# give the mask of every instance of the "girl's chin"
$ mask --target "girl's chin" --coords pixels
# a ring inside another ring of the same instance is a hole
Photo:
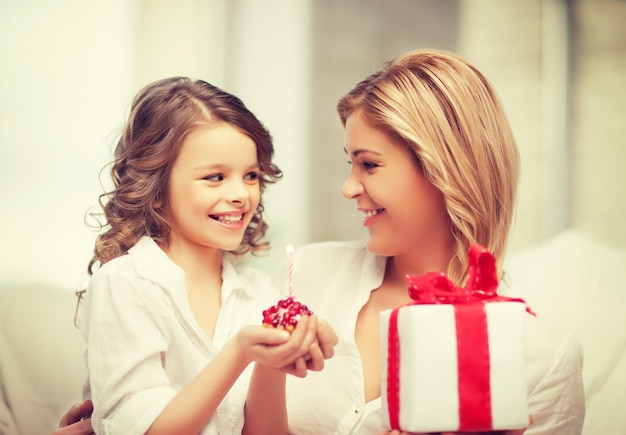
[[[215,246],[224,251],[232,251],[236,249],[240,246],[242,242],[242,238],[235,237],[237,238],[227,238],[229,239],[224,238],[218,241],[216,239],[215,244]]]
[[[221,248],[225,251],[233,251],[237,249],[241,244],[241,241],[240,241],[236,243],[228,243],[226,244]]]

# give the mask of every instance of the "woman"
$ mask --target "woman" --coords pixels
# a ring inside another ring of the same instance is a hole
[[[351,165],[350,174],[343,187],[343,196],[355,202],[369,235],[367,242],[330,242],[304,246],[296,254],[294,285],[300,298],[316,308],[316,313],[332,325],[340,339],[333,358],[326,363],[324,370],[301,379],[287,379],[287,400],[290,429],[294,434],[373,434],[382,429],[379,414],[381,381],[379,323],[379,311],[410,302],[405,276],[441,270],[459,286],[465,283],[468,266],[468,247],[475,242],[481,244],[495,255],[500,278],[515,202],[519,168],[519,157],[514,138],[503,110],[491,85],[477,69],[456,55],[442,51],[424,50],[411,52],[397,58],[361,82],[338,102],[338,113],[345,130],[345,150]],[[580,434],[584,415],[584,399],[581,372],[581,350],[574,338],[546,319],[528,315],[526,321],[526,342],[529,409],[533,421],[525,434]],[[284,290],[286,273],[281,271],[275,284]]]

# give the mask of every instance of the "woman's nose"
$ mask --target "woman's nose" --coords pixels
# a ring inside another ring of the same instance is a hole
[[[363,191],[363,187],[360,181],[354,176],[351,173],[350,175],[343,184],[342,191],[343,196],[347,199],[352,199],[360,195]]]

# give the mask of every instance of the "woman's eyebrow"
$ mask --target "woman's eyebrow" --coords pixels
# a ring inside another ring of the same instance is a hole
[[[360,154],[365,153],[369,153],[381,156],[381,153],[378,152],[373,150],[367,149],[357,149],[351,152],[351,154],[345,147],[343,148],[345,153],[352,156],[352,157],[356,157]]]

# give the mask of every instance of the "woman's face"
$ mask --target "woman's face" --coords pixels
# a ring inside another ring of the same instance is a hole
[[[377,255],[394,256],[413,253],[417,250],[426,249],[434,243],[447,243],[450,235],[449,222],[442,193],[427,181],[411,150],[382,131],[369,125],[358,110],[347,118],[345,133],[345,150],[350,159],[351,167],[350,174],[343,187],[343,193],[346,198],[355,200],[358,209],[362,215],[362,223],[369,231],[368,249]]]
[[[170,223],[172,227],[170,246],[194,248],[209,248],[232,250],[238,247],[260,201],[259,168],[256,145],[252,139],[226,123],[203,127],[190,133],[184,141],[172,169],[169,180],[168,200]]]

